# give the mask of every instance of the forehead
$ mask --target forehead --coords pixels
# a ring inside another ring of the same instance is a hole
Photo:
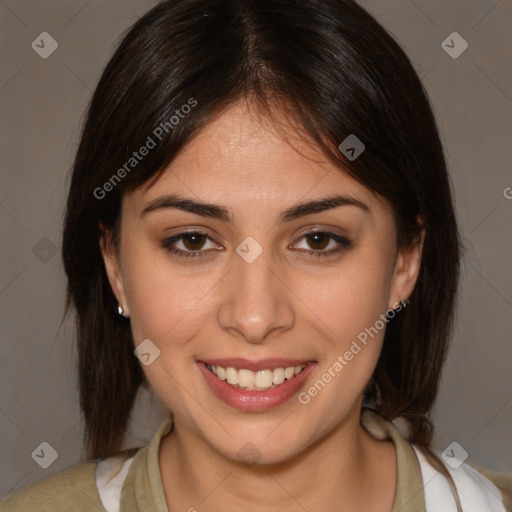
[[[364,202],[378,202],[386,206],[374,193],[355,180],[344,170],[336,166],[294,125],[286,118],[276,113],[272,119],[251,108],[244,101],[232,106],[202,129],[185,147],[156,181],[135,191],[130,199],[135,210],[141,211],[144,204],[164,194],[178,192],[201,199],[212,198],[224,204],[249,204],[265,202],[265,206],[294,202],[298,200],[338,193],[354,196]]]

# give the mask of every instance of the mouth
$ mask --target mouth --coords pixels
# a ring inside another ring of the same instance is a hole
[[[238,358],[196,361],[197,366],[204,377],[209,390],[218,398],[232,407],[249,412],[260,412],[277,407],[286,403],[300,390],[317,365],[317,361],[274,359],[255,361]]]
[[[300,374],[306,366],[306,364],[291,366],[271,368],[254,371],[246,368],[235,368],[231,366],[223,366],[206,363],[206,366],[219,380],[224,381],[236,389],[241,389],[253,391],[263,391],[273,389],[278,386]]]

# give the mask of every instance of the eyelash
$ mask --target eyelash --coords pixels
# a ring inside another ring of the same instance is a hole
[[[206,237],[210,241],[215,242],[215,240],[204,232],[191,230],[181,233],[163,241],[162,246],[166,251],[175,255],[182,259],[199,258],[208,257],[203,254],[205,250],[190,251],[186,251],[173,247],[174,243],[182,239],[188,235],[198,235]],[[301,240],[311,235],[319,234],[326,235],[340,245],[336,248],[328,251],[316,250],[309,251],[300,249],[300,251],[310,252],[309,257],[327,257],[338,253],[346,249],[354,247],[351,241],[345,237],[327,231],[319,230],[312,230],[305,233],[298,239]]]

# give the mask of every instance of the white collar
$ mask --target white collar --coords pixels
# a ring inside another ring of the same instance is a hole
[[[463,512],[507,512],[504,506],[500,490],[484,476],[466,463],[462,463],[455,469],[445,463],[444,465],[454,480],[462,506]],[[446,478],[440,472],[433,468],[425,457],[417,447],[412,445],[419,461],[422,474],[427,512],[457,512],[455,500]],[[441,458],[441,453],[436,450],[432,450]]]

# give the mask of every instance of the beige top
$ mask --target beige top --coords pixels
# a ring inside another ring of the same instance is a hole
[[[0,503],[0,512],[44,512],[97,511],[106,512],[96,486],[95,473],[97,462],[89,462],[72,467],[11,494]],[[158,460],[160,441],[171,430],[172,420],[170,418],[161,424],[150,443],[136,452],[122,488],[120,507],[120,512],[168,512],[160,472]],[[369,409],[363,409],[361,416],[361,423],[370,434],[378,438],[390,438],[395,445],[397,453],[397,488],[392,512],[426,512],[421,468],[413,447],[393,423],[388,421]],[[495,484],[502,493],[503,500],[508,512],[512,512],[512,476],[493,472],[471,465]]]

